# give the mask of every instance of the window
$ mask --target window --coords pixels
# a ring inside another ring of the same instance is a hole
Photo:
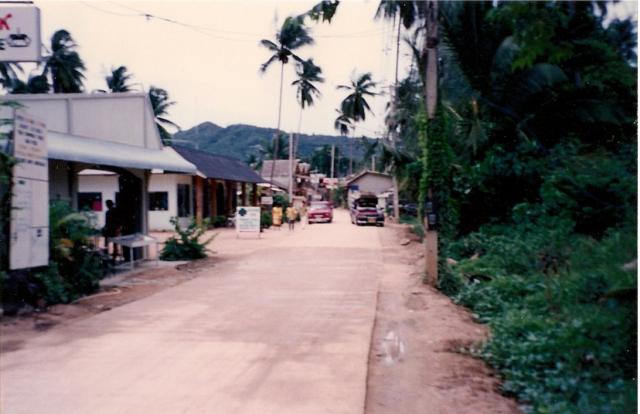
[[[102,200],[102,192],[78,192],[78,210],[85,210],[97,212],[103,211]]]
[[[190,199],[191,201],[190,192],[190,185],[186,184],[178,184],[177,187],[178,214],[178,217],[189,217],[191,214],[191,206]]]
[[[149,192],[149,211],[168,211],[168,192]]]

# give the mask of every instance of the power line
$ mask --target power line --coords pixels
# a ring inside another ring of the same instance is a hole
[[[254,38],[261,38],[265,36],[263,34],[235,31],[216,28],[209,26],[203,26],[191,24],[157,15],[140,10],[112,0],[111,3],[126,9],[139,13],[139,15],[149,19],[155,19],[189,28],[195,30],[200,30],[223,33],[233,35],[242,36],[246,36]],[[392,32],[387,29],[379,30],[376,29],[356,32],[331,35],[315,35],[314,38],[347,38],[368,37],[377,36],[383,34],[387,34]]]
[[[128,14],[119,13],[103,9],[87,2],[82,1],[82,4],[90,8],[112,15],[123,17],[138,17],[138,15]]]

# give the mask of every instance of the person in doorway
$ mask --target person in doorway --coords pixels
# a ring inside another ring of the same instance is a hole
[[[121,236],[122,227],[122,223],[121,218],[119,211],[115,206],[112,200],[106,200],[107,211],[105,214],[105,225],[103,229],[103,235],[105,238],[105,247],[108,253],[109,247],[109,238]],[[118,254],[117,246],[114,242],[112,255],[114,262]]]
[[[286,215],[288,223],[288,227],[290,231],[294,231],[295,222],[297,218],[297,214],[298,215],[296,210],[293,206],[293,204],[289,204],[289,205],[286,210]]]

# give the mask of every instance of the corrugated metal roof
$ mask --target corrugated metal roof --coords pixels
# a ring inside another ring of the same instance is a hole
[[[245,163],[237,159],[213,154],[206,152],[181,146],[174,145],[171,148],[188,161],[192,163],[197,167],[198,171],[208,178],[251,183],[261,183],[266,181],[256,173]]]

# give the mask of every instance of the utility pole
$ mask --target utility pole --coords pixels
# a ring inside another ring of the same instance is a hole
[[[330,174],[330,178],[334,178],[334,169],[335,151],[335,144],[333,144],[331,148],[331,161]]]
[[[293,135],[291,132],[289,135],[289,202],[292,203],[293,199],[293,173],[294,175],[293,168],[294,163],[293,160]]]
[[[375,155],[372,155],[371,162],[371,170],[375,172],[376,170]]]

